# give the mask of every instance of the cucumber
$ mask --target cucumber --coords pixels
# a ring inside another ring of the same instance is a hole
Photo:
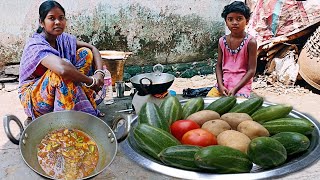
[[[300,133],[294,132],[283,132],[276,134],[271,137],[279,141],[285,148],[287,152],[287,155],[293,155],[304,151],[307,150],[310,145],[310,140],[304,135]]]
[[[204,109],[204,101],[202,97],[196,97],[198,98],[193,98],[188,100],[184,105],[183,107],[182,118],[185,119],[190,115],[194,113]]]
[[[292,111],[293,107],[290,105],[282,105],[278,104],[280,105],[272,105],[265,107],[263,107],[254,112],[251,116],[253,120],[261,124],[268,121],[275,119],[283,118],[285,117]]]
[[[308,119],[298,118],[280,118],[278,119],[273,120],[263,123],[262,125],[268,130],[271,135],[276,134],[282,132],[297,132],[306,135],[308,135],[312,133],[314,129],[314,124],[307,120]]]
[[[248,156],[244,153],[240,151],[226,146],[216,145],[214,146],[210,146],[202,148],[202,149],[195,153],[195,162],[198,167],[218,173],[241,173],[250,172],[252,168],[253,165]]]
[[[247,153],[251,161],[256,164],[265,169],[267,169],[278,166],[282,164],[286,161],[287,157],[287,153],[285,148],[280,142],[273,138],[269,137],[259,137],[252,140],[249,145]]]
[[[246,100],[234,106],[229,112],[246,113],[250,115],[252,114],[262,106],[263,102],[263,98],[261,97],[255,97]]]
[[[160,110],[161,110],[164,116],[164,117],[168,122],[169,126],[174,122],[177,120],[180,120],[182,117],[182,107],[177,97],[173,96],[170,96],[164,100],[161,104],[160,106]]]
[[[159,128],[154,127],[147,124],[139,124],[133,131],[133,136],[135,140],[138,147],[151,156],[156,159],[159,160],[158,154],[163,150],[171,146],[175,146],[180,144],[180,142],[169,133]]]
[[[170,132],[169,125],[169,123],[165,118],[159,107],[155,104],[151,102],[146,102],[141,108],[138,117],[138,123],[140,124],[145,123],[150,125],[164,130],[168,132]]]
[[[158,156],[163,163],[169,166],[176,167],[181,169],[192,170],[199,170],[201,169],[197,166],[196,165],[194,161],[194,154],[200,150],[200,147],[196,146],[186,145],[178,145],[176,146],[172,146],[167,148],[160,152]]]
[[[214,101],[208,105],[205,109],[206,110],[211,110],[216,112],[222,115],[226,113],[233,108],[236,103],[236,98],[233,96],[224,96]]]

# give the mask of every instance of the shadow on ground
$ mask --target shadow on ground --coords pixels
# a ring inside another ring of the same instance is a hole
[[[316,94],[320,95],[320,90],[315,88],[309,84],[304,80],[303,79],[301,80],[297,80],[295,84],[296,85],[300,85],[298,86],[303,87],[307,89]]]

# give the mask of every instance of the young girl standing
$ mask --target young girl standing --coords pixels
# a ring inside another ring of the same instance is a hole
[[[241,96],[246,98],[250,98],[251,87],[254,75],[255,75],[257,63],[257,44],[255,39],[244,31],[248,23],[250,18],[250,8],[240,1],[236,1],[224,7],[224,9],[221,15],[225,20],[226,24],[231,33],[220,38],[218,46],[218,57],[216,67],[216,72],[217,84],[210,91],[207,96],[213,97],[222,96]]]

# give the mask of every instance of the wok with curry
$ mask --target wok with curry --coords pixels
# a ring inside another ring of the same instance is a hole
[[[38,161],[42,169],[50,176],[56,179],[80,179],[84,177],[88,176],[93,172],[97,165],[99,158],[99,154],[98,150],[97,145],[92,138],[85,133],[76,129],[72,129],[65,128],[61,129],[55,130],[45,136],[41,141],[37,148]]]

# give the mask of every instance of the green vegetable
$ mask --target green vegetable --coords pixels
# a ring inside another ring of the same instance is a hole
[[[188,100],[184,105],[183,107],[182,118],[185,119],[190,115],[194,113],[204,109],[204,101],[202,97],[196,97],[198,98],[193,98]]]
[[[89,149],[91,153],[93,153],[95,149],[94,145],[89,145]]]
[[[167,98],[161,103],[160,108],[160,109],[163,113],[164,117],[168,122],[169,126],[174,122],[177,120],[180,120],[182,117],[182,107],[177,97],[173,96],[170,96]]]
[[[259,137],[252,140],[249,145],[247,153],[251,161],[256,164],[266,169],[278,166],[282,164],[286,161],[287,157],[287,153],[285,148],[280,142],[273,138],[269,137]]]
[[[200,147],[196,146],[186,145],[178,145],[176,146],[172,146],[167,148],[160,152],[158,156],[163,163],[170,166],[188,170],[198,170],[201,169],[197,166],[196,165],[194,161],[194,154],[200,150]]]
[[[236,103],[236,98],[233,96],[225,96],[216,100],[211,103],[204,109],[209,110],[215,111],[221,115],[225,114],[226,113],[233,108]]]
[[[151,102],[146,102],[141,108],[139,113],[138,120],[139,124],[141,124],[145,123],[155,127],[159,128],[168,132],[170,132],[169,126],[169,122],[165,118],[159,107],[155,104]]]
[[[251,98],[240,103],[235,105],[229,112],[246,113],[250,115],[252,114],[262,106],[263,102],[263,98],[261,97],[253,97],[255,98]]]
[[[195,155],[195,162],[198,167],[212,171],[218,173],[241,173],[250,172],[252,168],[253,165],[248,156],[244,153],[239,150],[234,149],[226,146],[216,145],[215,146],[211,146],[205,147],[198,151]]]
[[[279,118],[281,119],[277,119],[266,122],[262,124],[269,132],[271,134],[276,134],[282,132],[297,132],[302,134],[307,135],[312,133],[314,129],[314,124],[307,120],[308,119],[298,118]]]
[[[142,123],[137,126],[133,131],[133,135],[137,145],[141,149],[148,154],[154,158],[159,160],[158,154],[163,150],[171,146],[175,146],[180,144],[180,143],[174,136],[169,133],[159,128],[154,127],[149,125],[145,123]]]
[[[300,133],[294,132],[283,132],[276,134],[271,137],[279,141],[286,149],[288,155],[293,155],[304,151],[307,150],[310,145],[310,141],[307,136],[304,135]]]
[[[257,122],[261,124],[268,121],[272,120],[286,117],[291,111],[293,108],[292,106],[288,105],[269,105],[271,106],[263,107],[259,109],[251,115],[252,119]]]

